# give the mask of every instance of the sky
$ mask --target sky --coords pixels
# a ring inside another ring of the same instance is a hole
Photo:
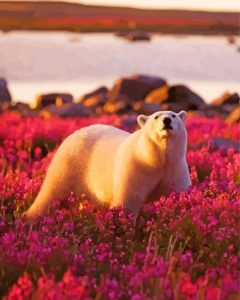
[[[198,0],[200,1],[192,0],[73,0],[68,1],[75,2],[79,2],[89,4],[97,4],[116,5],[127,6],[149,8],[178,8],[199,9],[207,10],[240,11],[240,0]]]
[[[231,11],[240,12],[240,0],[57,0],[60,1],[76,2],[80,3],[97,5],[106,5],[125,6],[145,8],[168,8],[175,9],[173,8],[182,9],[190,9],[203,10],[226,11]],[[56,0],[44,0],[47,1],[58,1]]]

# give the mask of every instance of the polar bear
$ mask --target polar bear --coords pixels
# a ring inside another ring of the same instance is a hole
[[[76,131],[62,142],[51,162],[41,189],[35,201],[25,214],[29,221],[33,221],[37,216],[46,213],[53,199],[63,199],[72,191],[78,198],[84,194],[90,199],[107,205],[111,208],[116,207],[122,207],[137,216],[143,203],[149,201],[158,199],[162,195],[167,195],[173,188],[179,192],[188,188],[191,183],[186,159],[187,139],[187,134],[184,122],[186,117],[186,112],[175,113],[170,111],[159,111],[149,116],[139,115],[137,119],[140,129],[131,134],[109,125],[92,125]]]

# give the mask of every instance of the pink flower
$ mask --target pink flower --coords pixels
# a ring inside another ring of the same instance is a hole
[[[20,276],[16,284],[11,288],[9,293],[7,297],[7,300],[26,300],[31,299],[32,294],[34,290],[34,286],[31,280],[29,275],[25,272],[21,278]]]
[[[221,298],[221,289],[218,287],[214,287],[208,286],[206,289],[204,297],[204,300],[220,300]]]
[[[183,282],[180,285],[180,289],[182,297],[185,299],[192,299],[193,296],[196,295],[197,290],[197,286],[191,282],[189,275],[188,276],[187,274],[183,276],[181,280]]]

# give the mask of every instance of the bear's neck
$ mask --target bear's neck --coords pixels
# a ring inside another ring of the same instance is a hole
[[[160,141],[158,141],[158,144],[154,143],[151,139],[147,134],[143,134],[139,132],[138,137],[138,142],[136,146],[137,156],[140,161],[144,164],[150,166],[148,167],[157,168],[166,168],[166,165],[170,163],[173,164],[177,165],[181,159],[183,157],[179,157],[178,149],[171,149],[171,145],[172,146],[169,142],[169,140],[165,138]]]

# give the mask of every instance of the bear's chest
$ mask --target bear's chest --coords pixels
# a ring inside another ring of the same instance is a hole
[[[152,188],[149,192],[149,196],[147,200],[147,202],[153,201],[159,199],[161,196],[168,195],[173,189],[174,191],[176,179],[178,175],[178,163],[174,161],[169,162],[168,158],[167,158],[164,165],[162,165],[158,172],[155,174],[154,179],[155,182],[153,187]]]

